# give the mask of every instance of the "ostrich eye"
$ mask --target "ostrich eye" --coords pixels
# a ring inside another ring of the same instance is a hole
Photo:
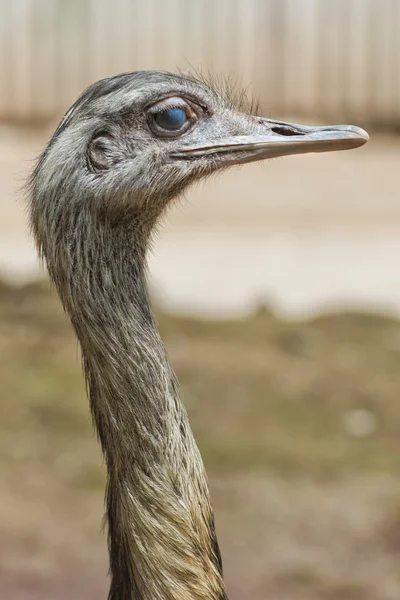
[[[160,112],[155,115],[154,119],[157,125],[161,128],[170,131],[177,131],[181,129],[188,119],[188,118],[185,112],[182,108],[170,108]]]
[[[147,114],[147,122],[149,127],[156,136],[167,138],[176,138],[182,135],[191,129],[199,118],[200,108],[196,109],[195,104],[181,97],[177,96],[164,99],[150,107]]]

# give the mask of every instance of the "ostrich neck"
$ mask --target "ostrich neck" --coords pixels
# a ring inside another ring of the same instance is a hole
[[[204,468],[189,425],[186,412],[180,399],[176,381],[154,322],[148,297],[145,273],[145,246],[138,235],[126,228],[110,224],[86,222],[81,230],[75,225],[68,238],[69,244],[59,244],[57,252],[46,252],[50,273],[55,281],[65,307],[69,314],[81,345],[91,407],[106,461],[108,478],[106,496],[111,576],[110,600],[220,600],[225,597],[220,557]]]

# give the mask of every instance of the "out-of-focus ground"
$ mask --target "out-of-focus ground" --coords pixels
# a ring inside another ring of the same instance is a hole
[[[399,451],[400,321],[366,314],[336,314],[287,324],[262,307],[245,320],[212,322],[158,314],[160,328],[179,378],[191,421],[208,469],[230,598],[297,600],[397,600],[400,596],[400,455]],[[103,511],[104,469],[88,413],[76,341],[49,285],[39,283],[20,288],[0,285],[0,369],[1,391],[0,447],[0,576],[2,596],[10,600],[83,598],[87,600],[106,596],[106,540],[99,530]]]
[[[350,152],[287,158],[262,165],[250,165],[199,186],[188,195],[188,203],[171,210],[157,242],[151,268],[160,325],[210,478],[230,600],[397,600],[400,596],[400,455],[399,451],[400,321],[386,313],[400,312],[400,202],[397,188],[400,140],[375,136],[365,148]],[[88,413],[76,341],[53,293],[41,281],[20,287],[0,283],[0,596],[11,600],[96,599],[107,596],[106,540],[100,529],[103,510],[104,469]],[[6,278],[20,281],[38,273],[18,191],[50,131],[0,129],[0,270]],[[225,320],[183,316],[186,311],[208,312]],[[263,302],[293,319],[287,322],[263,306]],[[348,306],[354,309],[327,315],[328,309]]]

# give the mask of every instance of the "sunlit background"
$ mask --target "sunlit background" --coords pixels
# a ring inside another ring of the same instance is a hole
[[[0,485],[0,596],[11,600],[69,598],[91,600],[107,596],[106,540],[100,529],[104,483],[102,462],[89,417],[75,339],[39,266],[28,231],[23,191],[27,174],[64,112],[88,84],[102,77],[141,68],[228,75],[259,101],[261,115],[309,123],[352,123],[366,128],[372,137],[368,145],[357,151],[290,157],[231,171],[196,188],[168,215],[151,256],[151,287],[160,325],[208,469],[230,600],[398,600],[400,596],[400,320],[400,193],[400,0],[0,0]]]

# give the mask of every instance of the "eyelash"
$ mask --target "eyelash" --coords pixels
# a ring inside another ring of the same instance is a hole
[[[153,107],[158,109],[156,110],[149,110],[149,115],[154,117],[160,113],[169,110],[178,109],[183,110],[189,119],[193,119],[195,117],[199,117],[198,112],[193,109],[189,104],[180,102],[171,102],[173,103],[168,103],[161,105],[156,105]]]
[[[160,100],[148,107],[147,110],[150,114],[154,114],[169,109],[181,109],[187,111],[188,109],[192,111],[197,117],[204,116],[210,116],[211,112],[209,108],[196,102],[195,100],[177,97],[177,101],[169,103],[169,98],[165,98],[165,104],[161,110],[152,110],[160,105],[164,101]]]

